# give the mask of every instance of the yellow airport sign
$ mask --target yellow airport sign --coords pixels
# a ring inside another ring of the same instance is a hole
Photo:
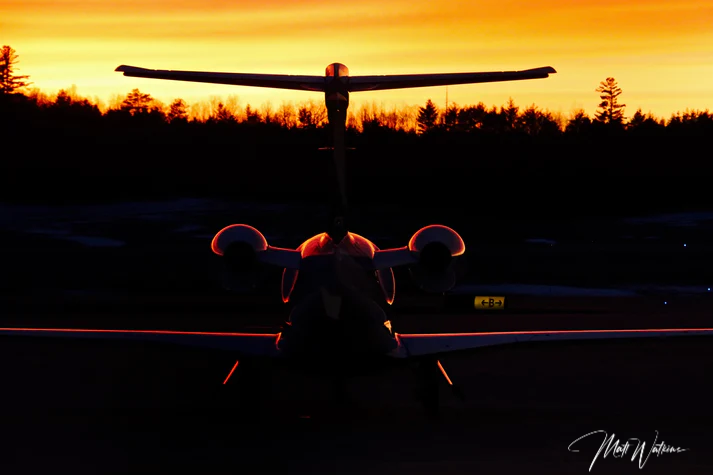
[[[505,304],[505,296],[476,296],[474,300],[474,305],[475,309],[480,310],[500,310],[504,308]]]

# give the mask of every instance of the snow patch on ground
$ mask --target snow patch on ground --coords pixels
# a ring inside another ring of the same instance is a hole
[[[198,225],[185,225],[171,231],[174,233],[189,233],[202,230],[205,227]]]
[[[532,244],[546,244],[552,246],[553,246],[558,243],[555,240],[542,238],[528,238],[530,239],[525,239],[524,242]]]
[[[686,212],[682,213],[677,213],[640,217],[632,217],[623,219],[624,223],[636,225],[647,224],[658,224],[677,227],[695,227],[707,221],[713,222],[713,212]]]
[[[586,288],[563,286],[526,284],[503,284],[485,285],[463,284],[453,289],[451,293],[466,294],[478,294],[489,295],[493,294],[516,295],[568,296],[616,297],[625,296],[634,296],[638,294],[632,290],[622,289],[594,288]]]
[[[622,297],[635,296],[643,294],[704,294],[712,292],[713,283],[707,284],[682,286],[678,285],[658,285],[638,284],[625,286],[618,288],[588,288],[552,285],[520,284],[496,284],[492,285],[482,284],[462,284],[453,289],[450,293],[461,294],[490,295],[523,295],[573,297],[580,296],[603,297]]]
[[[90,247],[121,247],[127,244],[123,241],[102,237],[70,235],[63,238]]]
[[[103,237],[95,236],[75,235],[71,234],[69,230],[58,228],[31,228],[25,231],[27,234],[34,234],[51,237],[59,239],[73,241],[89,247],[120,247],[126,245],[124,241]]]

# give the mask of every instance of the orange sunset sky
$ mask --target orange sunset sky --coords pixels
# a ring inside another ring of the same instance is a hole
[[[12,46],[19,54],[18,74],[29,74],[34,86],[49,94],[76,84],[78,94],[108,102],[112,96],[138,88],[167,103],[179,96],[190,102],[237,94],[241,105],[322,99],[318,93],[127,78],[113,71],[120,63],[149,68],[322,75],[328,62],[345,62],[352,75],[371,74],[513,70],[552,65],[558,72],[547,80],[456,86],[448,87],[449,101],[462,105],[484,102],[487,106],[504,104],[510,96],[522,107],[532,104],[567,115],[579,107],[592,114],[598,103],[596,86],[609,75],[615,77],[624,91],[621,97],[629,117],[639,107],[665,119],[678,110],[713,108],[713,0],[503,0],[491,1],[361,0],[344,1],[328,0],[0,0],[0,43]],[[352,105],[374,102],[388,106],[421,105],[430,97],[440,106],[445,105],[446,87],[352,94]]]

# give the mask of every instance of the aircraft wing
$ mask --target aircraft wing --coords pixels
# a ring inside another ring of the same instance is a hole
[[[307,76],[237,73],[211,72],[164,70],[149,69],[124,65],[120,65],[115,71],[124,73],[124,76],[159,79],[220,84],[263,87],[298,90],[314,91],[323,92],[325,87],[325,76]]]
[[[0,328],[0,336],[5,335],[35,337],[55,337],[71,339],[103,339],[124,340],[171,343],[181,345],[233,351],[248,356],[276,357],[280,355],[276,345],[281,333],[269,334],[217,332],[198,332],[155,330],[123,330],[89,329],[27,328]]]
[[[713,335],[713,329],[651,329],[643,330],[635,329],[633,330],[585,330],[563,331],[532,331],[510,332],[436,334],[395,334],[399,346],[392,356],[401,358],[440,354],[475,349],[490,346],[538,341],[595,340],[641,338],[690,336]]]
[[[484,72],[462,73],[428,74],[404,75],[358,76],[349,77],[349,92],[380,90],[451,85],[479,83],[548,78],[549,74],[556,73],[555,69],[550,66],[518,71]]]

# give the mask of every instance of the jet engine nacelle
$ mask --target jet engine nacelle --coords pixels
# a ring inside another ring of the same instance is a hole
[[[419,230],[413,235],[408,244],[408,249],[418,259],[418,263],[410,267],[411,275],[417,285],[423,290],[430,292],[444,292],[452,289],[456,282],[455,260],[465,252],[465,245],[459,234],[449,227],[441,225],[430,225]]]
[[[224,287],[236,291],[251,290],[256,287],[264,273],[264,266],[258,261],[258,253],[268,250],[268,244],[266,238],[254,227],[242,224],[234,224],[224,228],[216,234],[211,243],[211,248],[214,253],[223,257],[225,264]]]

